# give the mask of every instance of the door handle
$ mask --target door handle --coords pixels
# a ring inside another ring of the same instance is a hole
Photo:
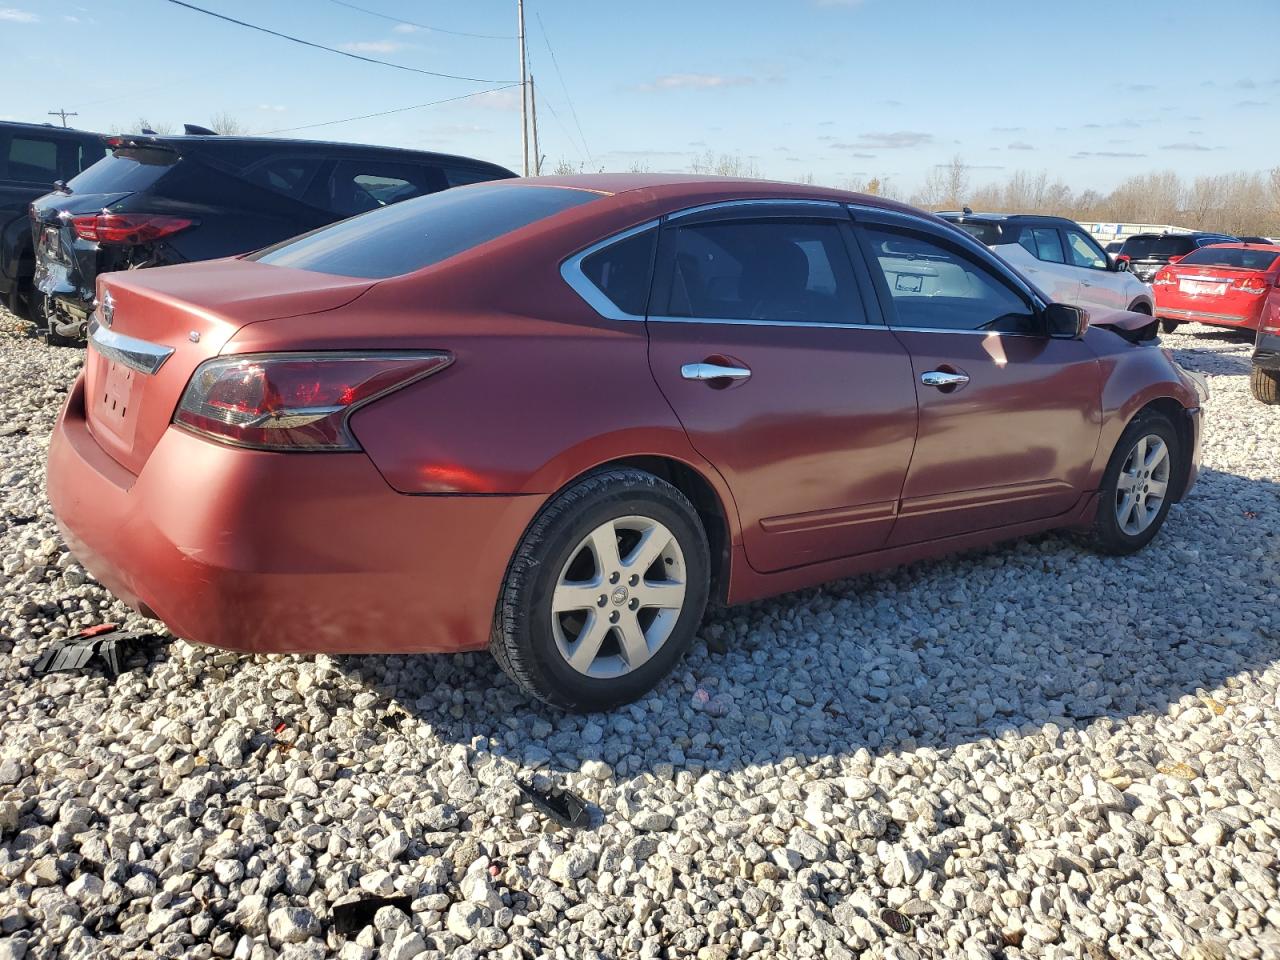
[[[738,366],[730,366],[706,362],[684,364],[681,368],[681,375],[684,379],[692,381],[736,380],[745,380],[751,377],[752,372],[749,368]]]
[[[966,385],[970,379],[966,374],[950,372],[939,370],[934,370],[923,373],[920,378],[921,384],[941,389]]]

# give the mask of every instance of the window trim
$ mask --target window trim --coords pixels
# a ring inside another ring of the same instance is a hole
[[[560,273],[566,283],[598,314],[606,319],[618,321],[645,321],[646,316],[627,313],[618,307],[587,276],[582,268],[583,261],[589,256],[650,229],[658,229],[661,224],[661,218],[651,220],[605,238],[572,255],[561,263]],[[651,266],[650,273],[651,284],[653,271]]]

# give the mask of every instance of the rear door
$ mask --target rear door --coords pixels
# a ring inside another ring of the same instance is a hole
[[[651,371],[699,453],[716,466],[730,486],[739,512],[746,557],[756,570],[773,571],[880,549],[888,539],[914,442],[917,417],[910,358],[881,320],[865,266],[850,258],[851,231],[847,212],[836,203],[744,202],[673,216],[663,226],[648,319]]]
[[[1084,341],[1052,339],[1041,334],[1038,308],[1030,290],[979,246],[916,218],[881,212],[857,212],[858,231],[892,330],[909,351],[919,408],[918,435],[890,545],[916,543],[1058,515],[1071,509],[1085,492],[1099,437],[1101,377],[1097,360]]]

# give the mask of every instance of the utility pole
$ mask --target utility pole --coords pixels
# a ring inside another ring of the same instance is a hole
[[[522,102],[521,107],[521,120],[522,126],[521,135],[523,162],[522,175],[528,178],[530,171],[529,162],[528,84],[526,57],[524,0],[517,0],[518,14],[518,40],[520,47],[520,77]]]
[[[533,161],[534,176],[540,176],[541,158],[539,143],[536,108],[536,88],[532,74],[529,76],[529,87],[532,127]]]
[[[56,111],[48,111],[48,114],[52,116],[58,116],[61,118],[63,128],[67,127],[67,118],[79,116],[77,112],[68,112],[63,109]]]

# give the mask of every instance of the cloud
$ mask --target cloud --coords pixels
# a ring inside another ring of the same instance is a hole
[[[393,28],[393,32],[401,34],[409,34],[418,32],[421,28],[415,25],[407,23],[399,23]]]
[[[1156,85],[1148,83],[1136,83],[1132,84],[1124,85],[1124,88],[1131,92],[1150,92],[1159,89]]]
[[[1258,108],[1264,108],[1270,106],[1269,102],[1253,100],[1244,100],[1236,102],[1235,106],[1239,108],[1245,108],[1249,109]]]
[[[907,149],[917,147],[934,142],[934,136],[926,133],[911,131],[895,131],[889,132],[860,134],[857,138],[857,146],[867,149]]]
[[[360,41],[340,44],[340,49],[349,52],[367,54],[388,54],[403,49],[406,45],[397,41]]]
[[[903,102],[895,99],[889,99],[884,101],[883,100],[883,105],[893,108],[904,106]]]
[[[821,122],[817,125],[822,126],[831,126],[835,125],[835,120],[826,120]]]
[[[1006,127],[998,126],[990,128],[991,132],[1000,133],[1020,133],[1025,132],[1026,128],[1021,126],[1010,126]]]
[[[862,144],[842,142],[834,142],[829,145],[834,149],[845,151],[846,150],[858,151]],[[848,154],[848,157],[862,159],[875,159],[877,155],[864,152],[853,152]]]
[[[507,89],[483,93],[469,99],[466,104],[476,107],[507,112],[519,111],[521,104],[521,91],[517,89]]]
[[[1112,151],[1082,151],[1071,155],[1070,159],[1103,158],[1141,158],[1148,155],[1144,153]]]
[[[736,76],[728,75],[696,73],[680,73],[660,76],[651,82],[639,85],[638,89],[645,91],[655,91],[685,89],[705,90],[748,85],[755,83],[755,77],[740,75]]]
[[[1250,78],[1242,78],[1234,83],[1234,88],[1249,90],[1255,89],[1258,85]]]
[[[5,7],[0,7],[0,21],[20,23],[34,23],[40,21],[38,15],[20,9]]]
[[[1007,149],[1023,151],[1034,150],[1034,146],[1024,141],[1015,141],[1010,143],[1009,142]]]
[[[1210,152],[1214,150],[1223,149],[1219,147],[1210,147],[1196,142],[1180,142],[1162,145],[1160,150],[1183,151]]]
[[[280,113],[285,112],[288,108],[283,105],[275,105],[267,103],[257,105],[259,110]]]

